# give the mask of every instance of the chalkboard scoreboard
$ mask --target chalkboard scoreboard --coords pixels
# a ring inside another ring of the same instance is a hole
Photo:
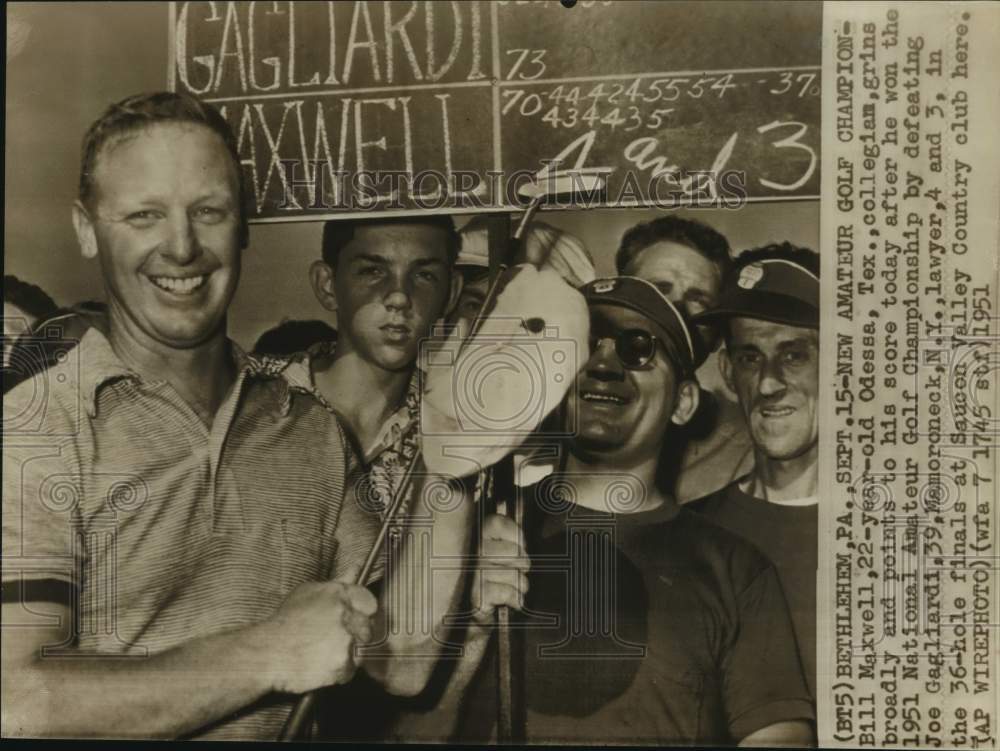
[[[493,2],[186,2],[171,4],[170,87],[197,95],[219,107],[234,129],[257,221],[304,220],[371,211],[402,214],[428,210],[466,211],[505,210],[524,204],[516,189],[527,181],[565,171],[604,175],[607,190],[582,197],[592,205],[622,206],[735,205],[744,201],[819,197],[821,3],[805,2],[647,2],[582,0],[569,9],[556,2],[513,0]]]

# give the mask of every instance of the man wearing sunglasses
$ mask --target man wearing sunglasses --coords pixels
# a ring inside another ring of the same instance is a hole
[[[752,471],[714,494],[691,504],[691,508],[765,549],[777,567],[792,615],[800,654],[813,696],[816,690],[816,592],[818,503],[819,257],[815,252],[786,243],[745,252],[740,256],[715,309],[698,320],[722,322],[726,346],[719,359],[723,377],[737,395],[754,445],[755,465]]]
[[[623,234],[615,259],[618,274],[635,276],[651,282],[686,315],[695,316],[711,308],[717,300],[721,284],[732,265],[728,240],[715,229],[695,219],[669,214],[631,227]],[[680,472],[673,491],[682,503],[715,492],[753,467],[752,445],[739,409],[732,395],[719,380],[715,362],[706,362],[700,369],[701,407],[689,426],[690,439],[683,454],[673,459]],[[714,350],[719,339],[717,327],[707,322],[697,327],[709,351]]]
[[[532,562],[528,592],[515,626],[514,674],[524,676],[513,706],[525,742],[579,743],[805,745],[812,741],[813,711],[793,641],[792,627],[774,566],[746,542],[679,506],[660,478],[661,455],[683,448],[683,427],[697,408],[699,392],[693,373],[704,357],[697,335],[676,307],[651,283],[630,276],[596,280],[581,288],[591,312],[591,354],[566,402],[564,426],[567,439],[559,471],[525,490],[524,540]],[[473,633],[466,645],[469,654],[492,656],[478,665],[470,656],[456,674],[445,698],[459,696],[467,680],[454,742],[487,741],[496,737],[496,649],[487,649],[488,637]]]

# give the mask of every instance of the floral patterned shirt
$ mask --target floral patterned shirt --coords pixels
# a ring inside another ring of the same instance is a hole
[[[402,482],[408,467],[419,449],[420,376],[415,367],[409,381],[403,404],[384,424],[374,442],[369,446],[363,447],[363,460],[367,474],[363,486],[363,502],[370,503],[382,513],[389,507]],[[265,371],[273,369],[296,381],[299,387],[310,392],[331,412],[337,412],[317,389],[312,374],[314,361],[332,358],[336,348],[336,341],[326,340],[312,345],[306,352],[284,357],[257,354],[258,366]]]

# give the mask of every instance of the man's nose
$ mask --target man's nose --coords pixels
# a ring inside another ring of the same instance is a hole
[[[586,369],[588,375],[599,378],[611,378],[620,377],[623,371],[623,367],[615,349],[615,340],[609,337],[605,337],[598,340],[593,347]]]
[[[387,281],[387,287],[384,301],[385,307],[395,310],[408,310],[411,306],[411,291],[408,278],[404,275],[390,274]]]
[[[169,224],[170,234],[166,241],[164,254],[178,265],[185,265],[190,263],[200,254],[200,246],[195,230],[193,220],[185,213],[172,219]]]
[[[784,391],[786,387],[784,375],[780,363],[773,359],[766,359],[762,371],[758,389],[762,396],[773,396]]]

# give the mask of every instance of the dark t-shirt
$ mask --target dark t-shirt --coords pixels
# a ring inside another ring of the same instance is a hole
[[[672,506],[637,514],[610,514],[556,502],[543,481],[527,494],[525,529],[533,565],[525,612],[514,616],[523,676],[526,742],[730,744],[777,721],[814,718],[796,650],[787,609],[774,567],[748,543],[692,513]],[[495,644],[469,686],[462,708],[456,742],[485,741],[495,738],[496,704]]]
[[[816,694],[816,579],[818,560],[818,505],[802,506],[783,506],[750,496],[740,490],[736,482],[684,507],[700,513],[721,526],[745,538],[764,551],[777,568],[790,609],[802,661],[812,696]]]

